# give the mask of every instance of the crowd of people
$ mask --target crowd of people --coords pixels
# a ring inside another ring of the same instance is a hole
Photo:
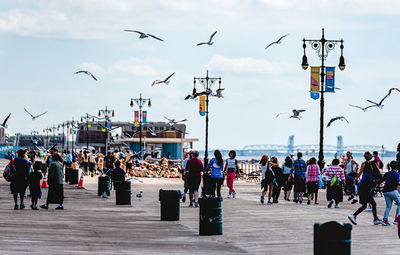
[[[336,158],[327,166],[324,161],[318,162],[314,156],[305,161],[301,152],[297,152],[297,158],[292,154],[286,157],[283,164],[279,164],[277,157],[270,157],[266,154],[262,156],[259,162],[261,179],[261,190],[260,202],[268,204],[278,204],[281,191],[283,191],[283,199],[291,202],[291,193],[293,189],[292,201],[300,205],[306,197],[308,206],[313,202],[318,206],[318,191],[322,188],[326,189],[327,208],[339,208],[345,195],[352,204],[360,203],[361,207],[348,217],[353,224],[357,224],[356,217],[364,210],[372,211],[374,225],[381,224],[385,226],[390,226],[388,216],[394,201],[397,207],[393,224],[397,224],[397,218],[400,208],[400,196],[397,190],[400,179],[400,143],[397,148],[398,152],[395,160],[391,161],[387,166],[388,171],[382,176],[383,163],[379,157],[377,151],[364,153],[364,161],[360,164],[354,159],[351,152],[347,152],[345,157],[340,159]],[[182,202],[186,202],[186,196],[189,192],[190,206],[198,206],[199,188],[202,176],[203,180],[202,196],[221,197],[221,187],[225,179],[229,190],[227,198],[236,198],[236,193],[234,186],[235,175],[240,173],[235,151],[229,151],[229,158],[223,160],[220,150],[214,150],[214,156],[209,162],[203,163],[198,157],[198,151],[193,151],[187,154],[182,166],[183,170],[184,189]],[[378,218],[374,196],[378,193],[383,194],[386,202],[386,209],[382,220]]]

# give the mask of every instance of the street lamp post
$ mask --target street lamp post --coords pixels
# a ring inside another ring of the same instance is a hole
[[[62,141],[62,148],[61,150],[62,154],[64,150],[65,138],[65,129],[66,123],[62,122],[62,123],[58,125],[57,129],[58,131],[60,127],[62,128],[62,132],[63,136]]]
[[[112,117],[114,117],[114,110],[111,110],[107,109],[107,105],[106,108],[102,110],[102,109],[99,110],[98,115],[100,118],[102,114],[103,115],[105,119],[105,128],[106,132],[105,145],[105,154],[107,153],[108,149],[108,145],[109,129],[107,123],[110,119]]]
[[[320,102],[320,130],[319,149],[318,164],[322,170],[324,163],[324,154],[323,150],[324,130],[324,110],[325,102],[324,98],[325,88],[324,83],[325,85],[325,61],[328,56],[329,52],[334,49],[336,44],[340,43],[341,54],[338,67],[342,72],[345,68],[345,63],[343,55],[343,39],[339,40],[329,40],[325,39],[324,28],[322,28],[322,35],[321,39],[316,40],[310,39],[303,39],[303,44],[304,54],[302,60],[302,67],[305,71],[308,67],[308,63],[306,53],[306,42],[309,43],[314,50],[317,51],[319,57],[321,61],[320,69],[321,71],[320,75],[321,79],[320,95],[321,93]]]
[[[131,98],[130,104],[130,108],[134,106],[134,101],[139,107],[139,115],[140,113],[139,120],[140,135],[139,144],[140,144],[139,157],[142,158],[142,109],[145,104],[148,103],[148,107],[151,107],[151,99],[149,98],[142,98],[142,94],[140,94],[140,97],[135,99]]]
[[[205,147],[204,164],[207,165],[208,163],[208,132],[209,112],[208,108],[209,104],[209,96],[213,94],[211,89],[214,84],[218,81],[219,87],[220,90],[221,88],[221,77],[217,78],[212,78],[208,76],[208,69],[206,72],[206,77],[200,78],[198,77],[194,77],[194,90],[196,85],[196,81],[200,82],[200,83],[204,88],[205,89],[204,93],[206,97],[205,106],[206,123],[205,132]]]
[[[94,119],[91,115],[87,113],[86,112],[86,116],[82,116],[81,118],[81,122],[86,121],[86,143],[87,147],[86,145],[86,150],[89,150],[89,135],[88,131],[89,127],[89,119],[92,117],[93,122],[94,120]]]

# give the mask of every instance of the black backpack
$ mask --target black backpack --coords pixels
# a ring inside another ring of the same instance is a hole
[[[14,160],[11,160],[7,166],[6,166],[4,171],[3,174],[4,179],[9,182],[13,181],[15,177],[16,171],[15,165],[14,164]]]

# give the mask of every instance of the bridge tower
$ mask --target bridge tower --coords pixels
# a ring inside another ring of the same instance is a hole
[[[341,136],[337,136],[337,152],[338,156],[339,156],[344,153],[343,137]]]
[[[290,153],[294,153],[294,135],[290,135],[292,136],[289,136],[288,143],[288,153],[287,151],[288,155]]]

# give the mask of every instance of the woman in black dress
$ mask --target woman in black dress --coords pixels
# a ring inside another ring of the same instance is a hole
[[[43,177],[41,171],[42,167],[42,163],[40,162],[36,162],[33,166],[34,171],[29,175],[29,188],[32,200],[32,204],[31,206],[32,210],[38,210],[37,205],[38,199],[41,194],[41,190],[40,181]]]
[[[24,196],[26,189],[28,185],[28,181],[29,171],[31,163],[24,158],[25,156],[25,151],[23,150],[18,150],[17,154],[18,156],[19,157],[15,158],[13,163],[15,167],[16,171],[14,179],[11,181],[10,186],[11,192],[13,195],[15,204],[14,209],[18,211],[18,193],[20,196],[20,207],[19,207],[21,210],[25,208],[24,203]]]

